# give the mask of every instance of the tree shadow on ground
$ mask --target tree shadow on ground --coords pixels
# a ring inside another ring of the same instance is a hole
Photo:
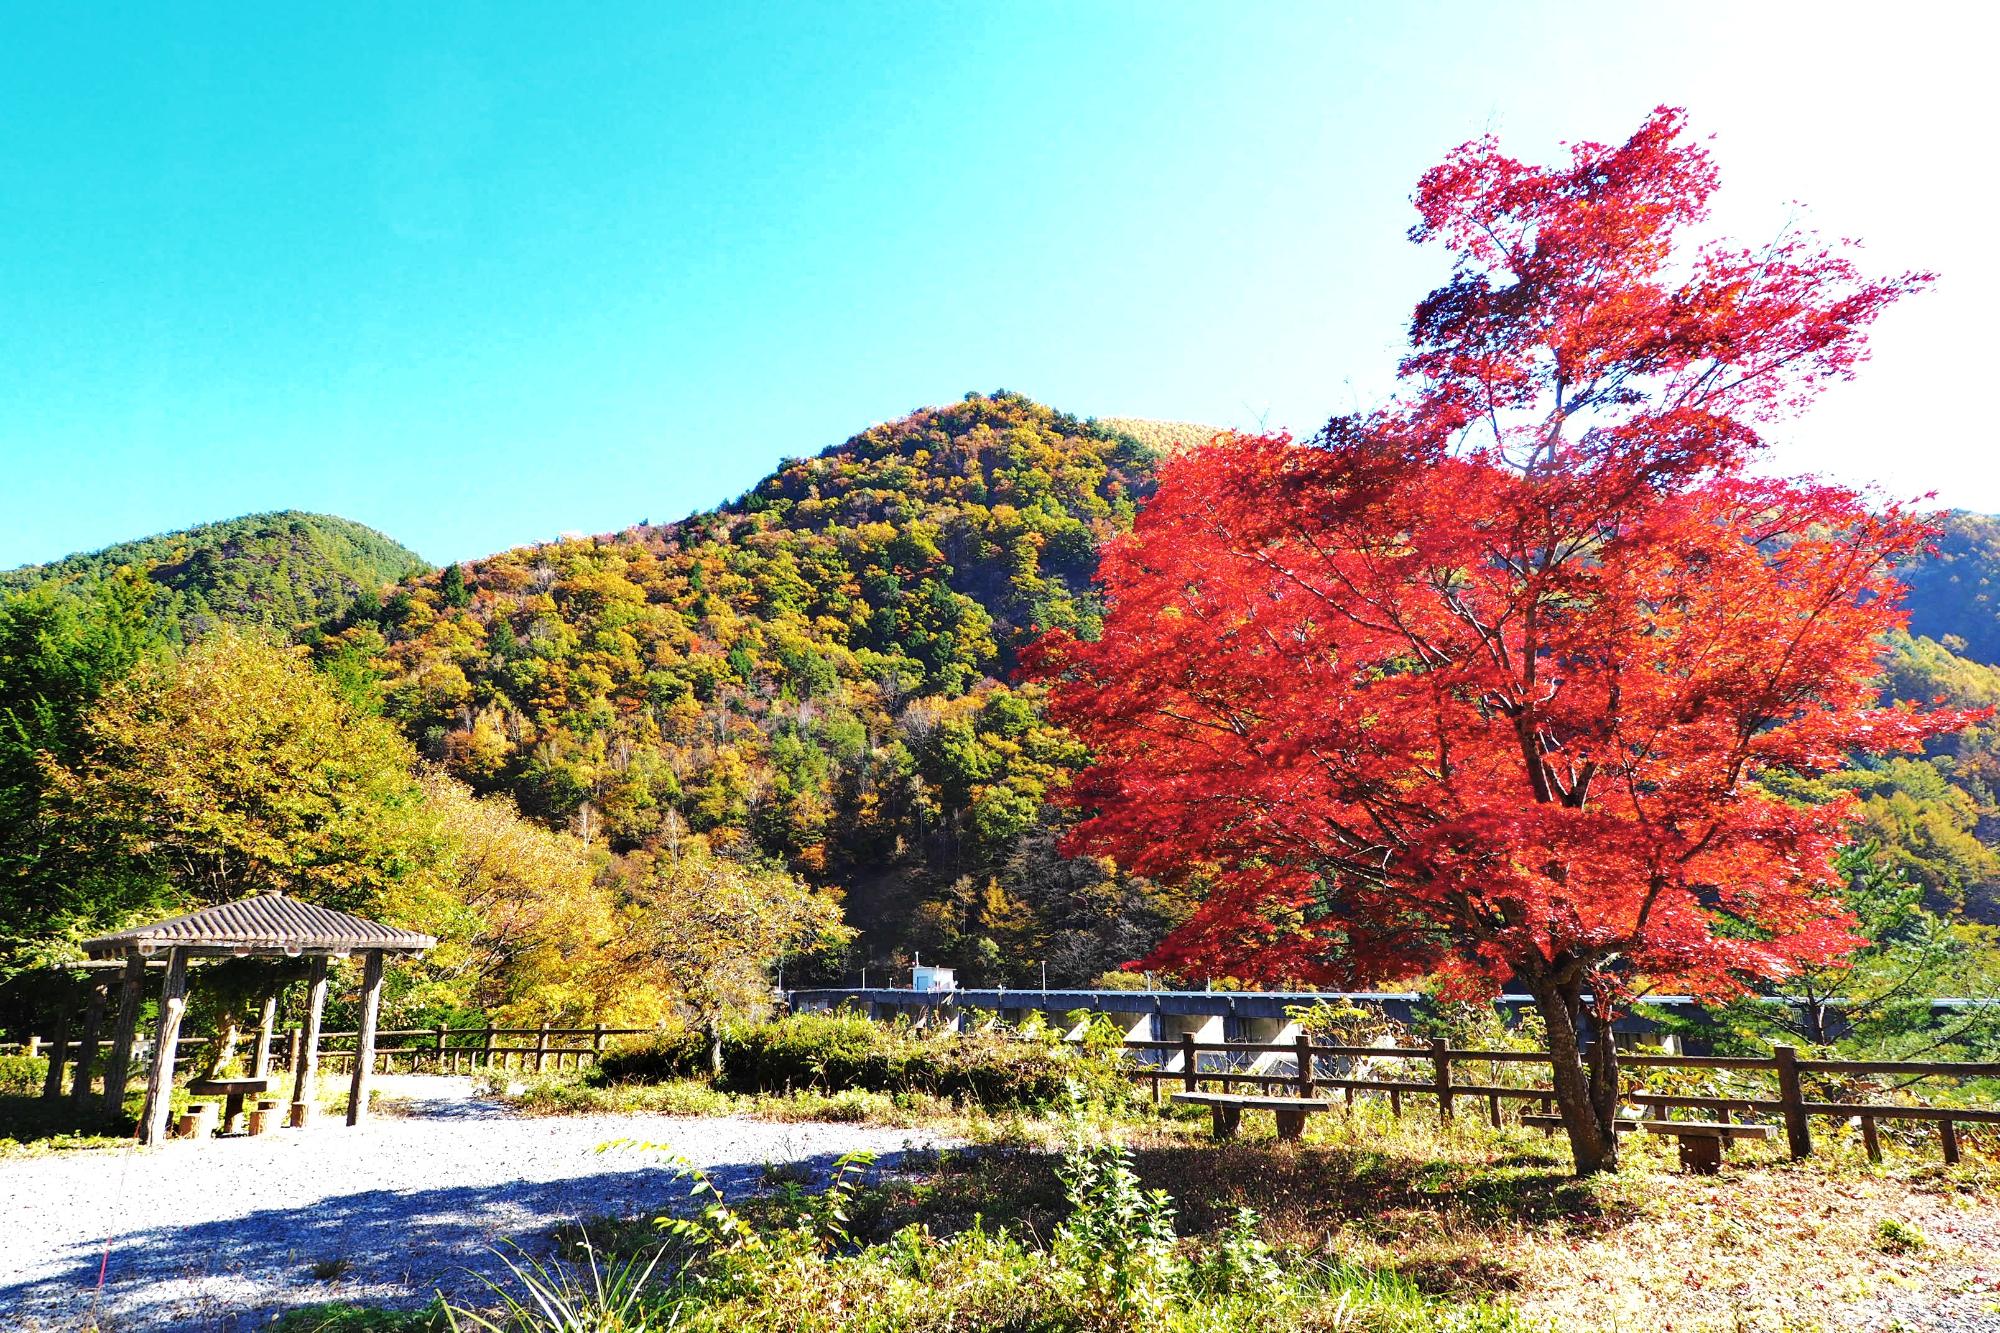
[[[55,1256],[59,1272],[0,1282],[0,1309],[19,1312],[26,1327],[71,1328],[93,1312],[105,1327],[154,1333],[231,1333],[260,1326],[285,1309],[343,1298],[418,1307],[440,1290],[449,1297],[478,1300],[490,1292],[485,1279],[503,1280],[507,1270],[495,1246],[517,1245],[532,1255],[548,1253],[550,1232],[560,1221],[608,1215],[633,1216],[677,1207],[689,1197],[684,1178],[669,1164],[647,1164],[550,1181],[414,1190],[369,1190],[289,1208],[266,1209],[236,1218],[129,1232],[113,1239],[101,1296],[97,1293],[102,1245],[76,1245]],[[733,1196],[757,1188],[766,1168],[763,1160],[706,1167],[707,1176]],[[837,1155],[821,1154],[798,1163],[820,1181],[830,1176]],[[898,1155],[889,1154],[875,1169],[893,1169]]]

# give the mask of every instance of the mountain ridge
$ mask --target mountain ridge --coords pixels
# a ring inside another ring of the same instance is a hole
[[[1186,907],[1166,889],[1056,850],[1066,821],[1044,798],[1083,761],[1075,742],[1042,719],[1038,687],[1012,679],[1018,648],[1050,625],[1089,633],[1101,611],[1093,578],[1101,543],[1128,527],[1162,457],[1214,430],[1188,423],[1079,419],[1016,394],[996,391],[881,422],[809,457],[787,457],[736,499],[676,521],[534,543],[355,590],[290,627],[331,670],[368,682],[426,757],[483,792],[506,792],[523,811],[603,847],[613,874],[636,873],[660,847],[687,833],[755,849],[815,881],[842,887],[870,958],[915,949],[976,981],[1019,982],[1046,959],[1051,979],[1076,983],[1144,950]],[[1843,778],[1862,804],[1865,823],[1941,904],[2000,903],[1995,744],[1983,733],[1917,761]],[[1966,655],[2000,639],[1990,589],[2000,582],[2000,520],[1955,514],[1933,558],[1910,566],[1914,639],[1893,648],[1884,682],[1904,697],[1986,690],[1992,671]]]
[[[210,522],[0,572],[0,593],[85,584],[115,569],[137,568],[156,590],[152,615],[177,638],[197,632],[213,621],[248,623],[289,633],[347,611],[355,602],[377,595],[381,589],[432,568],[418,554],[379,531],[341,516],[281,509]]]

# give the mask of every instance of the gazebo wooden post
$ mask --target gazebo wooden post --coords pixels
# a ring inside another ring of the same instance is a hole
[[[157,1143],[165,1137],[169,1113],[176,1051],[186,1004],[188,958],[186,949],[174,948],[169,951],[167,969],[161,996],[159,1017],[145,1103],[140,1125],[140,1142],[148,1144]]]
[[[104,1077],[103,1101],[106,1117],[115,1117],[121,1113],[130,1070],[130,1061],[136,1029],[138,1013],[143,994],[146,961],[135,955],[127,959],[120,983],[119,1005],[113,1031],[111,1047]]]
[[[266,1078],[269,1072],[270,1048],[275,1022],[277,1002],[277,990],[275,986],[264,1000],[259,1024],[256,1050],[252,1061],[251,1076],[255,1078]]]
[[[107,985],[93,980],[81,1040],[77,1048],[71,1094],[73,1104],[80,1109],[89,1098],[93,1087],[93,1075],[97,1065],[98,1046],[107,1005]]]
[[[375,1058],[375,1043],[384,966],[384,952],[378,948],[367,951],[362,988],[359,1027],[346,1119],[349,1127],[358,1125],[366,1116],[368,1090]]]
[[[328,959],[324,954],[313,957],[309,975],[307,1009],[299,1057],[295,1064],[293,1097],[288,1122],[293,1127],[304,1128],[312,1118],[323,1010],[328,986]]]

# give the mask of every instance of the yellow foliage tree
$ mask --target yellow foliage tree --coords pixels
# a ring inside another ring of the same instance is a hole
[[[844,946],[854,932],[842,922],[839,900],[833,892],[808,885],[781,870],[721,855],[699,839],[678,840],[655,864],[651,873],[632,887],[626,912],[625,963],[636,973],[656,979],[670,992],[705,1039],[711,1072],[721,1073],[721,1025],[733,1014],[757,1014],[769,1006],[770,968],[785,958],[803,952]]]

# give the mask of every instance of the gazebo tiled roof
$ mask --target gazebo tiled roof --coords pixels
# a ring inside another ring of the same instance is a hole
[[[393,927],[275,893],[270,893],[212,906],[179,917],[129,928],[83,942],[84,951],[92,959],[144,956],[175,948],[192,955],[261,955],[344,954],[349,952],[380,950],[387,953],[416,954],[436,946],[435,937]]]

